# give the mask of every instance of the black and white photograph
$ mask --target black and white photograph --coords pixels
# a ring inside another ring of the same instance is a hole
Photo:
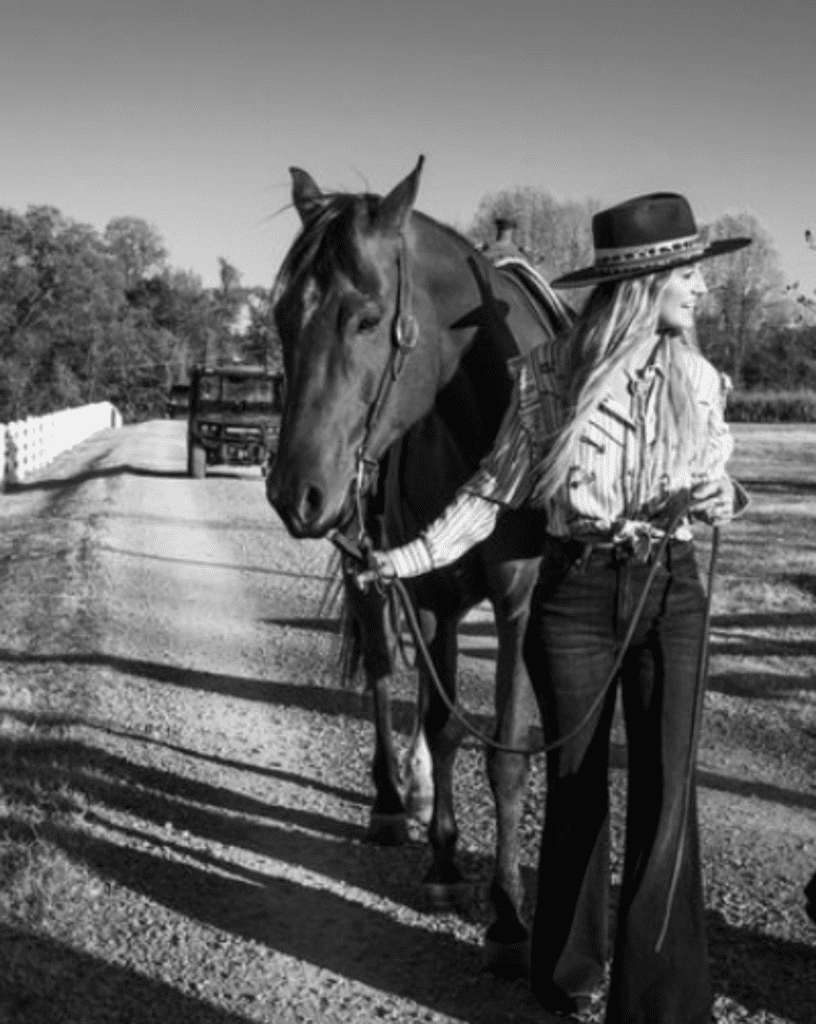
[[[814,1024],[816,1020],[816,7],[808,0],[505,0],[4,0],[0,5],[0,929],[0,1024]]]

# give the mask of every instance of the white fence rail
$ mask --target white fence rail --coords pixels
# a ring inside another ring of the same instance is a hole
[[[121,414],[110,402],[104,401],[39,417],[31,417],[0,426],[0,489],[4,483],[16,483],[22,481],[27,475],[51,462],[58,454],[72,447],[99,430],[123,425]]]

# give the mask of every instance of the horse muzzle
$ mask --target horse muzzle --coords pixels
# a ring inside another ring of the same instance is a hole
[[[334,507],[326,491],[317,481],[306,479],[283,480],[274,467],[267,478],[266,487],[267,499],[280,517],[291,536],[297,539],[323,539],[330,530],[341,526],[351,513],[347,496],[338,507]]]

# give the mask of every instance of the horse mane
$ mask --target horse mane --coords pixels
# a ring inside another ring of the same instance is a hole
[[[281,264],[272,287],[272,305],[307,266],[319,280],[327,278],[336,269],[342,270],[355,285],[362,286],[366,284],[358,262],[348,250],[352,224],[361,205],[365,206],[369,219],[374,217],[382,197],[371,193],[336,193],[323,193],[320,210],[305,222]],[[471,253],[483,257],[472,243],[454,228],[414,209],[411,215],[432,226],[457,242]]]

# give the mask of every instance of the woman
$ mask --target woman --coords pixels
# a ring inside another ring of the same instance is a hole
[[[603,211],[592,218],[596,263],[553,282],[556,287],[596,286],[569,335],[511,362],[515,391],[492,452],[447,510],[416,542],[375,556],[380,575],[412,576],[449,564],[491,532],[502,507],[527,505],[547,511],[547,556],[535,596],[524,651],[550,743],[570,734],[600,700],[584,728],[548,756],[547,808],[540,853],[538,898],[533,929],[531,985],[539,1001],[551,1011],[569,1013],[603,978],[607,940],[609,851],[608,750],[617,687],[607,686],[619,649],[666,530],[671,530],[619,673],[628,736],[629,778],[625,863],[606,1021],[610,1024],[702,1024],[709,1019],[711,1001],[693,778],[696,693],[705,622],[705,598],[694,559],[690,520],[724,523],[745,504],[744,493],[725,474],[733,443],[723,419],[725,381],[696,348],[692,339],[695,302],[706,290],[698,262],[749,245],[750,238],[703,243],[686,199],[674,193],[655,193]]]

